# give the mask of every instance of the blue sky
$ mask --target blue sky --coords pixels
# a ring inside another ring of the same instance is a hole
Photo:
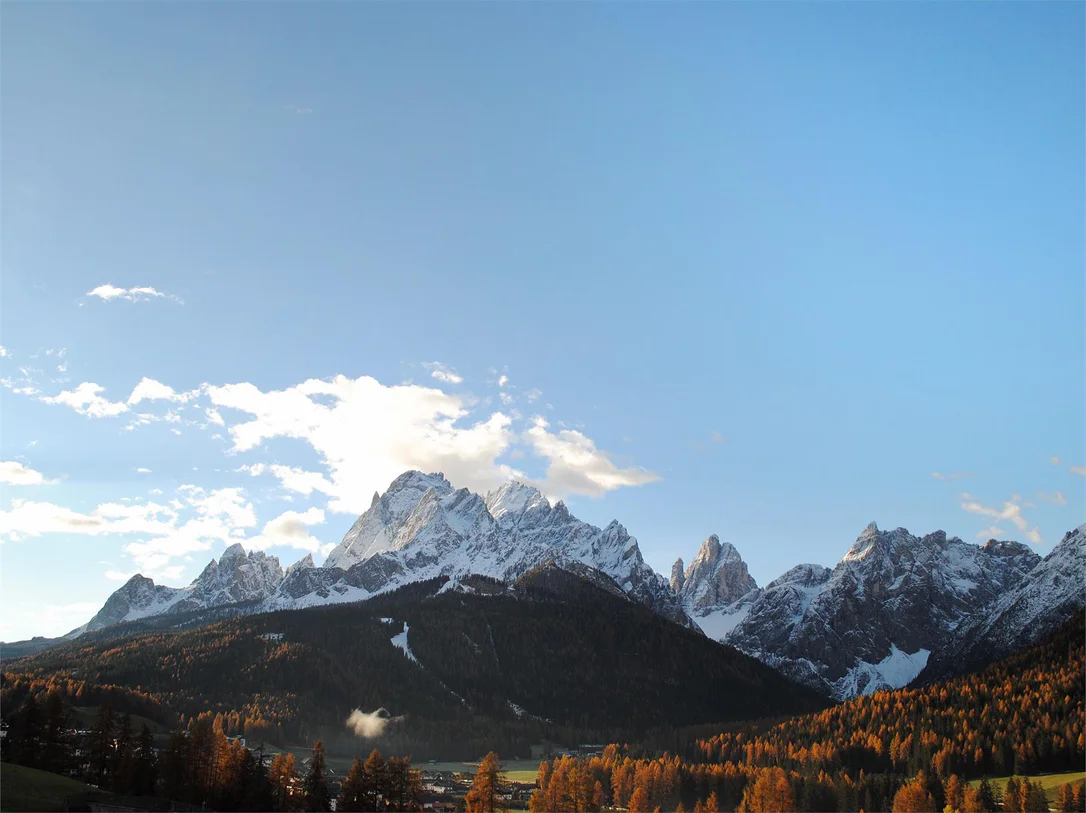
[[[3,82],[0,474],[0,639],[59,634],[86,620],[131,572],[183,585],[232,540],[266,548],[288,563],[339,540],[371,495],[407,466],[444,470],[455,484],[482,490],[517,471],[597,525],[618,517],[662,573],[712,532],[735,544],[762,585],[797,562],[835,563],[866,524],[1030,541],[1042,555],[1085,515],[1084,8],[1082,4],[615,3],[609,4],[22,4],[4,7]]]

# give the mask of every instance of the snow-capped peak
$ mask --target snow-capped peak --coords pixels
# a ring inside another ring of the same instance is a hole
[[[310,569],[315,567],[312,555],[311,553],[287,567],[286,573],[289,574],[297,570]]]
[[[499,519],[506,514],[516,514],[523,513],[534,508],[544,507],[549,509],[550,503],[535,487],[516,481],[507,481],[497,489],[490,492],[486,495],[485,502],[487,508],[495,519]]]

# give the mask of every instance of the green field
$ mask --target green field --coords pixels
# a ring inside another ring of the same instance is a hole
[[[540,759],[528,759],[526,760],[502,760],[503,773],[509,781],[524,783],[536,783]],[[479,762],[440,762],[432,763],[424,761],[412,763],[414,767],[424,770],[438,770],[458,773],[462,772],[475,773],[479,766]],[[271,754],[289,752],[294,754],[300,771],[303,760],[311,756],[313,750],[297,746],[281,749],[266,744],[265,751]],[[354,758],[338,756],[326,756],[327,765],[340,776],[345,776],[352,764]],[[364,760],[368,753],[364,750],[358,755]]]
[[[4,762],[0,764],[0,809],[6,813],[10,811],[63,811],[65,797],[97,790],[76,780],[56,774],[10,763]]]
[[[537,779],[540,760],[510,760],[502,761],[503,774],[510,781],[526,783],[535,783]],[[425,763],[419,763],[416,767],[431,770],[474,773],[478,769],[479,762],[440,762],[435,764]]]
[[[1039,782],[1045,790],[1046,796],[1050,803],[1054,803],[1061,786],[1069,782],[1076,784],[1086,784],[1086,772],[1080,771],[1060,774],[1051,774],[1028,777],[1031,783],[1035,784]],[[997,777],[988,779],[998,795],[1002,794],[1003,789],[1010,776]],[[968,783],[973,786],[979,785],[981,780],[973,780]]]

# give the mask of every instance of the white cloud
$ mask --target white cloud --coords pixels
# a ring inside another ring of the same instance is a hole
[[[41,401],[50,404],[62,404],[75,409],[78,413],[92,417],[109,417],[118,415],[128,410],[127,404],[119,402],[112,402],[100,395],[105,389],[93,382],[83,382],[73,390],[63,391],[55,396],[42,396]]]
[[[0,483],[8,485],[41,485],[47,482],[42,474],[16,461],[0,461]]]
[[[4,346],[0,345],[0,357],[7,357],[11,354],[9,352]]]
[[[287,390],[263,392],[250,383],[207,387],[207,393],[214,406],[247,412],[254,418],[228,427],[237,452],[249,451],[272,437],[291,437],[310,443],[330,470],[329,509],[335,512],[362,513],[374,490],[382,490],[404,470],[443,471],[450,481],[484,493],[518,472],[495,462],[512,444],[511,418],[498,412],[467,426],[460,423],[469,415],[460,397],[417,385],[384,386],[369,376],[352,380],[340,375],[331,381],[309,380]]]
[[[1072,465],[1069,470],[1074,474],[1086,477],[1086,466],[1078,465]]]
[[[1067,504],[1067,500],[1062,491],[1058,490],[1051,494],[1042,491],[1038,492],[1038,496],[1044,501],[1058,505],[1063,506]]]
[[[499,388],[504,387],[509,381],[508,376],[503,374],[498,378],[498,384]]]
[[[459,384],[463,382],[462,376],[458,375],[455,371],[439,362],[424,362],[422,365],[431,371],[431,376],[436,379],[443,382],[453,384]]]
[[[0,537],[15,541],[25,537],[36,537],[44,534],[140,536],[141,540],[126,544],[124,548],[145,575],[161,575],[171,558],[210,548],[215,541],[227,541],[234,530],[255,527],[256,519],[252,505],[244,497],[241,488],[226,488],[209,491],[196,486],[182,486],[179,490],[184,500],[173,499],[168,507],[154,502],[104,503],[86,513],[48,502],[14,500],[10,509],[0,511]]]
[[[0,637],[7,639],[11,636],[9,631],[33,629],[34,634],[49,637],[57,637],[65,634],[83,624],[101,608],[101,604],[93,602],[78,602],[67,604],[36,604],[32,607],[6,616],[0,624]]]
[[[134,388],[127,401],[128,406],[134,405],[146,400],[165,400],[177,402],[184,402],[189,400],[197,393],[193,392],[178,393],[172,388],[156,380],[144,377]]]
[[[710,441],[713,443],[721,443],[725,440],[721,432],[713,430],[710,434]]]
[[[314,552],[319,552],[323,547],[321,541],[310,535],[306,526],[325,523],[325,513],[317,508],[310,508],[304,512],[287,511],[266,523],[260,535],[246,539],[245,544],[248,549],[262,550],[273,547],[286,547]]]
[[[1001,528],[994,525],[980,531],[976,535],[976,539],[980,540],[995,539],[1005,536],[1005,531]]]
[[[540,397],[542,396],[543,392],[537,388],[533,388],[524,394],[526,399],[530,402],[534,402]]]
[[[107,283],[99,286],[87,292],[86,297],[96,297],[108,302],[116,299],[136,302],[159,298],[169,299],[183,304],[182,300],[171,294],[161,292],[152,287],[140,286],[129,288],[120,288]]]
[[[1057,466],[1061,464],[1061,458],[1058,456],[1051,456],[1050,459],[1051,464]]]
[[[144,467],[138,467],[136,470],[137,473],[151,473],[151,469]]]
[[[512,404],[515,400],[513,396],[505,392],[501,392],[499,395],[501,401],[503,405],[508,405]]]
[[[331,495],[336,494],[336,486],[319,472],[306,471],[299,468],[275,464],[267,465],[259,463],[247,466],[242,466],[239,470],[248,472],[252,476],[259,476],[265,473],[270,473],[276,477],[284,488],[290,491],[305,495],[309,495],[315,491]]]
[[[582,494],[599,497],[609,491],[628,486],[636,486],[658,481],[659,475],[640,467],[618,468],[605,453],[597,449],[594,441],[578,431],[566,429],[553,433],[548,431],[549,423],[538,415],[534,420],[534,425],[525,435],[537,454],[549,460],[545,481],[539,485],[548,493],[560,496],[571,494]]]
[[[1035,527],[1029,531],[1026,536],[1029,541],[1035,544],[1041,544],[1043,540],[1042,536],[1041,536],[1037,527]]]
[[[1002,508],[994,508],[983,505],[975,501],[963,501],[960,507],[967,512],[983,516],[993,517],[998,520],[1008,520],[1021,531],[1028,529],[1028,523],[1021,513],[1023,507],[1034,507],[1029,504],[1022,504],[1020,495],[1014,494],[1009,501],[1004,502]]]
[[[943,474],[937,471],[932,473],[933,478],[943,481],[956,480],[972,476],[972,472],[956,472],[948,474]]]

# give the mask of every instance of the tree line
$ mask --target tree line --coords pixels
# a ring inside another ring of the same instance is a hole
[[[136,732],[129,713],[118,714],[109,706],[101,705],[90,728],[83,729],[72,709],[58,691],[52,691],[41,704],[32,693],[7,720],[7,736],[3,738],[2,760],[77,778],[104,791],[127,796],[158,797],[220,811],[328,811],[335,797],[338,811],[420,811],[421,773],[407,757],[385,759],[375,748],[364,763],[358,757],[336,794],[332,790],[323,742],[316,741],[306,765],[300,771],[293,753],[276,753],[267,766],[263,746],[251,750],[237,737],[227,737],[221,715],[201,714],[170,734],[165,748],[156,747],[156,736],[145,723]]]

